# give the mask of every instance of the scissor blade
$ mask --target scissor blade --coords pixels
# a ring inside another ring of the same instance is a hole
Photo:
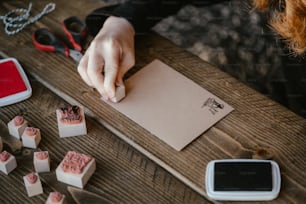
[[[69,53],[70,57],[77,63],[79,63],[81,59],[83,56],[81,52],[75,50],[71,50],[70,48]]]
[[[96,194],[91,192],[69,186],[67,188],[72,197],[77,204],[89,204],[87,203],[94,204],[114,204],[115,202],[111,200]]]

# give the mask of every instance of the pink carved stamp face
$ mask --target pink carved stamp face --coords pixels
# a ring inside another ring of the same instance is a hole
[[[14,121],[14,125],[17,126],[19,126],[23,124],[24,122],[24,118],[21,116],[17,116],[12,120]]]
[[[52,202],[57,203],[61,201],[63,197],[63,195],[61,193],[57,192],[51,192],[50,194],[50,198]]]
[[[1,162],[5,162],[9,159],[10,155],[7,151],[3,151],[0,155],[0,160]]]
[[[33,172],[26,175],[26,177],[27,181],[31,184],[37,183],[36,182],[38,178],[37,175]]]
[[[81,122],[82,121],[82,117],[80,113],[80,108],[77,106],[67,106],[69,107],[61,108],[61,122],[65,124],[77,124]]]
[[[81,174],[86,166],[92,159],[91,157],[84,154],[78,153],[73,151],[69,151],[66,155],[62,162],[61,167],[64,172],[76,174]]]
[[[44,160],[48,158],[48,152],[44,151],[40,151],[42,152],[38,152],[36,155],[36,158],[39,160]]]
[[[28,136],[35,136],[37,133],[37,129],[32,127],[26,127],[25,130],[25,134]]]

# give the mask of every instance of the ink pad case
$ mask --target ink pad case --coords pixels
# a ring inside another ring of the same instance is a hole
[[[8,105],[19,102],[26,99],[30,97],[32,93],[32,89],[30,85],[29,81],[22,67],[19,63],[15,58],[8,58],[0,60],[0,107]]]
[[[281,179],[279,167],[275,161],[269,160],[241,159],[227,159],[225,160],[214,160],[208,163],[206,170],[206,182],[205,184],[208,197],[214,200],[241,201],[257,201],[272,200],[276,198],[280,191],[281,183]]]

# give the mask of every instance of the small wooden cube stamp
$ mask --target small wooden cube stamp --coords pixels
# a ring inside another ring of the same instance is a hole
[[[18,139],[20,139],[25,129],[28,125],[28,122],[21,116],[17,116],[11,120],[8,124],[8,126],[9,134],[17,138]]]
[[[7,175],[17,167],[17,163],[15,157],[6,151],[2,151],[4,152],[0,153],[0,170]]]
[[[47,199],[46,204],[64,204],[66,203],[65,199],[65,195],[62,194],[58,192],[50,192],[50,193]]]
[[[58,109],[56,110],[57,120],[59,132],[59,136],[62,137],[69,137],[73,136],[86,135],[87,133],[86,123],[85,120],[85,116],[83,108],[82,108],[78,106],[69,106],[64,108]]]
[[[34,152],[33,163],[34,163],[34,167],[36,172],[50,172],[50,160],[49,155],[47,151],[43,151],[39,152]]]
[[[125,96],[125,86],[123,85],[119,86],[117,86],[116,89],[115,97],[111,98],[111,101],[116,103],[122,100]]]
[[[69,151],[66,155],[63,160],[57,168],[56,170],[56,174],[57,180],[62,182],[76,187],[83,188],[86,184],[94,172],[96,168],[96,166],[95,159],[90,156],[72,151]]]
[[[33,172],[32,172],[23,177],[27,193],[29,197],[36,196],[34,195],[42,194],[43,192],[43,190],[41,182],[39,177],[37,173]]]
[[[32,148],[36,149],[38,145],[41,140],[41,136],[40,131],[38,128],[30,127],[26,127],[22,135],[22,142],[24,147]]]

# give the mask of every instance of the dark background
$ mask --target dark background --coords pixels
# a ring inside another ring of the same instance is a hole
[[[183,7],[176,15],[168,17],[157,24],[153,29],[158,33],[168,38],[178,45],[197,55],[204,60],[210,62],[263,94],[280,103],[305,118],[306,114],[306,64],[305,57],[295,57],[293,53],[287,50],[281,38],[269,27],[267,19],[267,14],[254,10],[248,1],[233,0],[204,7],[197,7],[190,5]]]
[[[252,6],[252,0],[225,0],[219,4],[217,0],[206,1],[207,2],[214,2],[209,6],[199,7],[188,5],[182,8],[177,14],[161,20],[153,29],[156,32],[172,41],[179,46],[189,51],[233,76],[244,83],[275,101],[285,106],[302,117],[306,118],[306,55],[297,57],[290,51],[286,47],[283,40],[274,32],[268,24],[268,14],[257,11]],[[125,2],[127,0],[104,0],[106,3],[113,4]]]

